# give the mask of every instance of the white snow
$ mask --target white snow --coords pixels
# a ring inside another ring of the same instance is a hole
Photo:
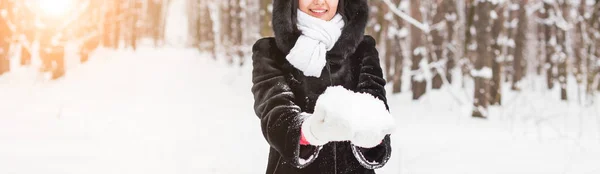
[[[261,164],[249,164],[244,161],[265,161],[267,152],[262,141],[258,122],[251,107],[252,99],[247,95],[247,90],[235,91],[222,77],[227,74],[224,67],[213,64],[204,56],[199,55],[193,50],[146,50],[140,53],[122,52],[107,52],[95,54],[89,63],[78,67],[71,67],[65,79],[55,82],[38,81],[34,69],[25,69],[0,77],[0,169],[0,173],[197,173],[202,170],[217,173],[235,173],[236,169],[227,167],[231,164],[254,171],[264,168]],[[245,157],[230,157],[232,154],[245,154]],[[241,144],[254,148],[249,152]],[[242,129],[249,126],[254,129]],[[230,109],[232,105],[238,107]]]
[[[418,55],[425,56],[427,53],[427,49],[425,47],[421,46],[416,48],[413,51],[413,55],[417,56]]]
[[[341,86],[336,86],[334,87],[328,87],[325,91],[319,98],[317,101],[317,105],[326,107],[325,110],[334,112],[328,112],[328,115],[340,117],[345,120],[350,124],[349,126],[351,130],[356,132],[361,131],[376,130],[380,130],[379,132],[387,134],[391,132],[395,126],[395,122],[393,118],[387,110],[383,102],[370,94],[364,93],[356,93],[348,90]]]
[[[186,11],[181,9],[186,9],[186,0],[173,0],[168,7],[169,12],[166,20],[165,37],[168,44],[174,45],[178,45],[182,46],[188,43],[187,36],[189,32],[188,31],[187,20],[188,22]]]
[[[479,77],[487,79],[491,79],[493,76],[493,72],[491,68],[487,67],[484,67],[478,70],[476,69],[472,69],[470,73],[471,73],[471,76],[475,77]]]
[[[498,18],[498,13],[497,15],[496,11],[492,11],[494,10],[490,11],[490,15],[491,19],[495,19],[494,20]]]
[[[456,13],[449,13],[451,14],[446,14],[445,17],[446,20],[449,21],[456,21],[458,17]]]
[[[504,35],[500,35],[496,41],[497,44],[500,45],[506,45],[507,41],[508,41],[508,37],[507,37]]]
[[[514,11],[516,11],[520,9],[520,7],[518,3],[513,3],[508,6],[509,8],[509,10]]]
[[[138,174],[187,173],[263,173],[266,166],[268,146],[260,130],[260,122],[253,112],[253,98],[249,90],[251,86],[251,67],[233,68],[212,60],[208,55],[199,54],[193,49],[162,49],[140,48],[139,52],[99,50],[85,65],[71,66],[66,77],[58,81],[40,81],[35,69],[21,68],[0,77],[0,167],[0,173],[30,174],[39,173],[116,173]],[[471,105],[457,105],[446,90],[429,92],[423,101],[412,101],[409,93],[388,96],[390,109],[398,126],[392,138],[393,156],[387,166],[377,171],[382,174],[409,173],[526,173],[563,174],[594,173],[600,171],[600,142],[597,104],[585,109],[574,103],[560,103],[556,91],[512,93],[505,89],[504,107],[491,107],[489,120],[476,120],[469,117]],[[534,84],[544,84],[542,80]]]
[[[342,86],[333,86],[326,89],[317,99],[314,111],[312,114],[302,112],[301,115],[303,136],[313,145],[321,146],[331,141],[350,141],[354,144],[361,147],[374,147],[380,144],[385,135],[392,134],[395,128],[395,121],[383,102],[372,95],[367,93],[356,93],[347,89]]]
[[[407,28],[408,27],[403,27],[395,34],[397,34],[399,38],[404,38],[408,36],[409,32]]]
[[[507,40],[506,44],[508,47],[515,48],[516,47],[516,43],[514,39],[511,38]]]
[[[95,52],[87,63],[80,65],[71,53],[67,62],[67,76],[57,81],[48,81],[37,70],[35,58],[33,67],[11,67],[12,71],[0,77],[0,174],[192,174],[252,174],[265,172],[269,148],[261,132],[260,123],[253,110],[253,97],[251,93],[251,64],[241,67],[232,67],[194,49],[168,48],[157,49],[142,45],[136,52],[124,50],[114,51],[102,49]],[[457,82],[440,90],[429,91],[420,101],[412,101],[409,83],[404,83],[403,93],[387,96],[390,110],[397,126],[392,138],[393,156],[384,168],[376,170],[378,174],[408,173],[413,174],[457,174],[474,173],[497,174],[591,174],[600,172],[600,101],[586,106],[576,101],[560,101],[559,87],[546,91],[544,77],[528,77],[519,84],[522,90],[518,92],[511,91],[509,84],[502,84],[503,105],[488,108],[488,120],[471,119],[474,85],[472,79],[461,77],[458,69],[453,76]],[[180,43],[184,29],[171,28],[169,40]],[[573,77],[568,77],[568,95],[573,98],[579,95]],[[488,68],[473,74],[487,76],[492,73]],[[408,1],[402,1],[401,6],[406,10]],[[411,81],[408,72],[403,81]]]
[[[469,30],[471,35],[476,35],[476,28],[474,27],[470,27]]]

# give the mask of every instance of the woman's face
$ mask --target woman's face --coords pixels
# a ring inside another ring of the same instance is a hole
[[[299,9],[304,12],[314,17],[327,21],[331,20],[336,14],[339,1],[340,0],[299,0]]]

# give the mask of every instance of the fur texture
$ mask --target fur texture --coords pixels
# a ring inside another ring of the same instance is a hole
[[[349,142],[331,142],[322,146],[308,146],[300,145],[300,135],[302,123],[305,119],[303,112],[310,113],[314,112],[317,100],[327,87],[340,85],[347,89],[360,93],[367,93],[384,102],[387,110],[388,108],[382,70],[379,63],[378,53],[375,49],[375,40],[371,37],[365,37],[362,43],[357,47],[356,52],[340,62],[332,61],[340,58],[328,55],[328,63],[332,65],[324,70],[323,75],[319,78],[304,76],[302,72],[296,69],[285,59],[285,55],[276,47],[275,38],[265,38],[257,41],[253,48],[253,83],[252,92],[254,96],[254,109],[261,122],[264,137],[271,147],[267,169],[267,173],[284,174],[298,174],[331,173],[337,169],[339,173],[360,174],[374,174],[374,169],[382,167],[388,162],[391,152],[390,139],[387,135],[381,144],[372,148],[363,148],[353,145]]]
[[[384,166],[391,156],[390,136],[386,136],[380,144],[372,148],[362,148],[354,145],[349,142],[331,142],[322,146],[300,145],[301,127],[306,115],[302,112],[314,113],[317,99],[330,86],[341,86],[354,92],[370,94],[384,103],[386,110],[388,109],[385,87],[386,82],[383,78],[383,74],[378,53],[375,47],[375,40],[369,36],[364,36],[364,30],[368,16],[368,8],[366,0],[340,0],[339,13],[343,14],[347,25],[342,31],[342,35],[332,50],[326,54],[327,64],[320,77],[307,77],[302,72],[295,68],[286,60],[286,56],[294,45],[299,34],[295,26],[295,14],[297,7],[297,0],[274,0],[273,17],[273,24],[275,32],[275,38],[270,37],[258,40],[253,47],[253,73],[252,77],[253,85],[251,90],[254,96],[254,108],[256,115],[260,120],[261,128],[264,136],[270,147],[269,160],[267,166],[266,173],[273,174],[307,174],[330,173],[361,174],[375,174],[374,169]]]

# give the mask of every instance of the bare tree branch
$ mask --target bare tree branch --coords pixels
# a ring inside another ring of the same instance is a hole
[[[413,18],[409,15],[404,12],[398,8],[389,0],[383,0],[383,2],[385,2],[389,8],[389,10],[403,19],[409,23],[422,30],[424,33],[429,34],[431,30],[429,26],[429,25],[422,23]]]

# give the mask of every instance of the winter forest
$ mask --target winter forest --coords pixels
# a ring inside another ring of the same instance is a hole
[[[252,85],[252,46],[260,38],[274,36],[272,25],[273,0],[0,0],[0,99],[0,173],[30,174],[37,173],[150,173],[219,173],[264,173],[267,166],[269,146],[262,134],[253,106]],[[548,174],[600,174],[600,105],[600,0],[369,0],[369,19],[365,33],[375,38],[385,81],[390,110],[398,128],[392,136],[392,157],[386,166],[375,171],[384,174],[476,173],[503,174],[539,173]]]
[[[600,3],[594,0],[521,1],[499,0],[491,1],[413,0],[379,0],[370,2],[371,17],[366,34],[376,37],[385,70],[385,74],[393,93],[411,92],[413,100],[418,100],[429,91],[456,84],[457,88],[467,88],[468,81],[474,82],[473,95],[467,102],[474,104],[473,117],[487,117],[487,106],[501,106],[503,102],[503,86],[511,90],[506,92],[522,92],[560,89],[555,95],[564,101],[575,101],[584,106],[591,105],[594,101],[594,93],[600,90],[597,58],[600,54],[598,50]],[[245,2],[241,0],[214,2],[201,0],[192,2],[188,7],[201,10],[190,10],[190,33],[193,38],[190,42],[204,52],[219,53],[224,55],[217,56],[237,65],[242,65],[250,47],[257,38],[273,36],[270,24],[271,1],[267,0]],[[452,94],[456,98],[464,94]],[[577,84],[571,87],[569,83]],[[576,92],[569,95],[569,91]]]

